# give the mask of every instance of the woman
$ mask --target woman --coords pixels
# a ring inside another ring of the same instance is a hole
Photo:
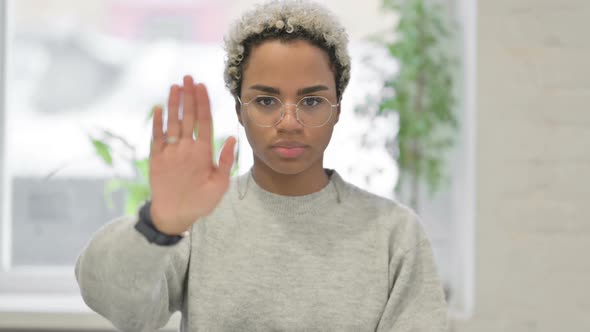
[[[340,102],[349,78],[350,68],[346,33],[327,10],[313,3],[284,1],[266,3],[245,14],[233,27],[225,39],[227,53],[225,82],[235,98],[237,119],[244,128],[254,155],[254,166],[245,174],[230,180],[235,138],[228,139],[221,153],[218,167],[212,163],[210,107],[206,87],[185,76],[182,87],[172,85],[169,95],[167,133],[163,132],[162,108],[155,111],[150,166],[151,199],[141,208],[137,218],[120,218],[106,225],[94,236],[77,261],[76,276],[85,302],[123,331],[152,331],[166,324],[173,311],[182,310],[182,331],[446,331],[447,308],[429,242],[414,212],[396,202],[368,193],[343,180],[336,170],[323,169],[323,155],[340,116]],[[196,138],[191,134],[195,124],[200,129]],[[180,103],[184,106],[182,120],[178,116]]]

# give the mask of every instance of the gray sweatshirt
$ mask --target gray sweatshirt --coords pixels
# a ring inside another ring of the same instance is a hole
[[[231,180],[230,188],[214,211],[194,224],[188,235],[174,246],[160,246],[150,243],[133,227],[137,219],[128,217],[117,218],[99,229],[76,261],[75,274],[84,300],[90,308],[109,320],[121,331],[154,331],[165,325],[174,311],[182,311],[181,331],[365,331],[428,332],[448,331],[447,306],[430,244],[415,213],[398,203],[367,192],[343,180],[338,173],[327,170],[331,175],[329,184],[317,192],[302,196],[282,196],[266,191],[256,183],[249,172]]]

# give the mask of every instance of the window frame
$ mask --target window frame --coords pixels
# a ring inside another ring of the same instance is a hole
[[[454,290],[458,291],[449,304],[452,318],[462,320],[470,319],[473,315],[475,304],[476,215],[477,194],[475,177],[476,163],[476,129],[477,54],[477,30],[478,0],[449,0],[454,6],[455,11],[454,15],[459,23],[459,30],[461,50],[461,61],[462,67],[460,85],[462,108],[457,150],[457,163],[453,165],[453,212],[456,217],[454,221],[453,242],[452,250],[453,256],[453,269],[456,273],[452,280]]]

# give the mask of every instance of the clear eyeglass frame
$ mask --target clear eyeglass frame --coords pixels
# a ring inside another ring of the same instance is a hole
[[[261,97],[273,98],[279,101],[281,105],[280,109],[281,115],[279,119],[274,124],[270,125],[261,125],[254,122],[255,125],[268,128],[273,127],[279,124],[283,119],[286,113],[285,108],[288,105],[294,105],[295,109],[296,119],[302,126],[310,128],[318,128],[323,126],[330,121],[332,117],[334,108],[339,106],[341,103],[333,104],[326,98],[322,96],[317,96],[313,95],[307,96],[302,97],[296,104],[289,103],[285,103],[279,98],[275,96],[265,95],[257,95],[252,98],[247,102],[243,102],[239,96],[235,98],[237,98],[242,107],[246,107],[254,100]],[[330,107],[331,105],[330,115],[325,122],[320,125],[314,126],[307,125],[302,122],[299,115],[299,103],[309,98],[320,98],[325,100]]]

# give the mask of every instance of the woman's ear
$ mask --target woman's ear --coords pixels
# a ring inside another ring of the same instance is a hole
[[[336,119],[334,123],[334,124],[338,123],[341,109],[341,105],[338,105],[337,108]]]

